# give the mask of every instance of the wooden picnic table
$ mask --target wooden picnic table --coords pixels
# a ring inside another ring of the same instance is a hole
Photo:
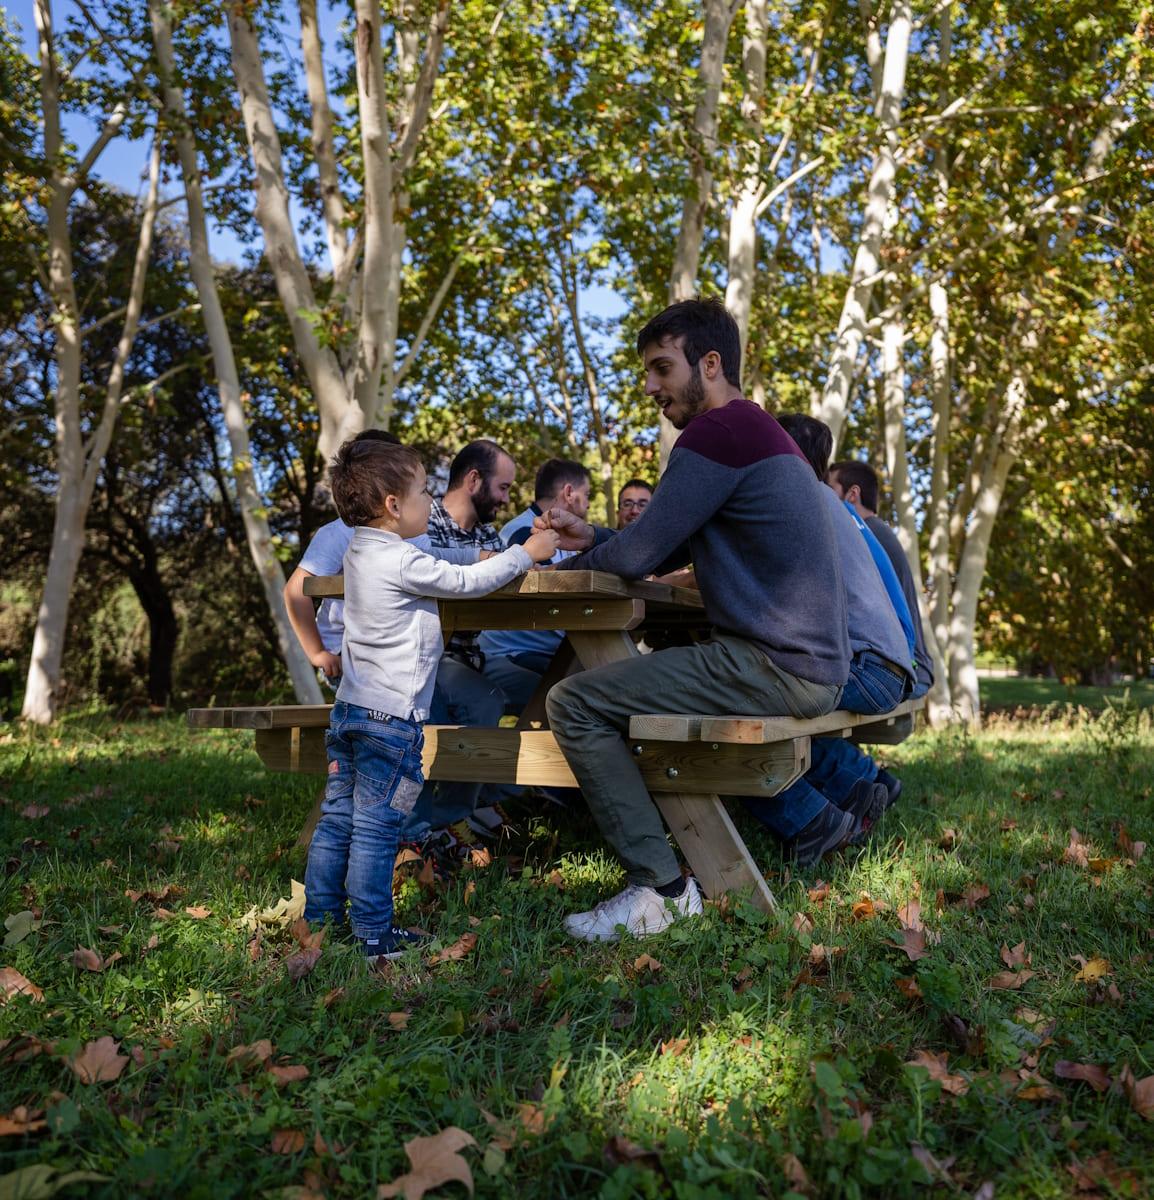
[[[532,571],[485,597],[438,602],[445,637],[455,630],[560,630],[567,634],[542,681],[514,728],[425,725],[424,771],[431,780],[566,787],[578,785],[547,724],[544,701],[548,690],[565,675],[639,655],[632,631],[707,624],[698,591],[649,581],[626,581],[608,573],[588,571]],[[667,710],[636,714],[630,724],[629,743],[654,800],[706,895],[713,898],[729,890],[747,890],[757,905],[772,911],[775,899],[720,798],[724,795],[771,797],[809,769],[811,736],[860,734],[861,741],[896,742],[908,735],[918,705],[905,704],[880,719],[841,712],[809,722],[789,718],[682,715]],[[272,770],[324,774],[326,767],[324,736],[330,705],[289,705],[189,710],[191,728],[253,728],[259,757]],[[338,598],[344,595],[342,575],[306,579],[305,595]],[[655,711],[668,698],[654,697]]]

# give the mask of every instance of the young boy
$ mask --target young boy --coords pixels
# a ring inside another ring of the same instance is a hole
[[[327,733],[328,781],[320,819],[311,842],[305,879],[307,920],[342,922],[347,897],[352,928],[369,962],[394,957],[420,938],[393,925],[392,878],[400,831],[423,786],[422,760],[423,732],[443,643],[435,598],[479,596],[494,590],[556,552],[558,536],[550,530],[483,562],[464,567],[438,560],[405,540],[425,532],[431,503],[422,462],[413,449],[374,441],[350,441],[341,446],[332,467],[332,495],[342,519],[355,530],[344,559],[345,590],[342,674]]]

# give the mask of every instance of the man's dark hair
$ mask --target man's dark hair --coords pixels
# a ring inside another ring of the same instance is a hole
[[[695,368],[702,357],[711,351],[719,353],[724,379],[734,387],[741,387],[741,351],[740,336],[736,322],[720,300],[689,299],[670,305],[646,324],[638,334],[637,351],[640,356],[650,344],[662,343],[668,339],[683,338],[683,352],[690,367]]]
[[[642,488],[648,490],[652,496],[654,489],[652,484],[646,480],[638,478],[631,478],[623,484],[618,493],[618,504],[620,504],[621,495],[626,490],[630,488]]]
[[[567,485],[578,487],[585,483],[591,482],[591,475],[588,468],[576,461],[556,458],[545,461],[536,473],[534,496],[535,500],[544,500],[553,499]]]
[[[796,413],[778,415],[777,420],[798,446],[816,473],[818,478],[824,482],[827,478],[829,458],[833,448],[833,439],[831,429],[823,422],[806,414]]]
[[[415,449],[377,439],[364,439],[359,437],[343,442],[332,462],[330,477],[333,499],[341,519],[350,526],[364,525],[386,513],[385,501],[388,495],[402,496],[407,492],[422,465],[421,457]]]
[[[352,440],[357,442],[368,441],[375,441],[386,444],[397,446],[402,444],[401,440],[394,434],[388,431],[376,429],[367,429],[356,435]]]
[[[862,506],[874,514],[878,511],[879,483],[877,472],[869,464],[854,460],[845,460],[833,464],[830,468],[830,473],[835,475],[843,491],[855,485],[859,486]]]
[[[483,481],[487,481],[495,473],[500,457],[511,457],[495,442],[488,439],[480,439],[466,445],[454,458],[450,466],[447,488],[451,490],[461,485],[470,471],[477,470]]]

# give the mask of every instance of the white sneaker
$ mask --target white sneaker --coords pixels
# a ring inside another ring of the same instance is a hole
[[[689,878],[683,893],[676,897],[665,897],[649,886],[630,885],[613,897],[596,905],[591,911],[569,915],[564,921],[564,927],[571,936],[584,941],[617,942],[621,936],[621,927],[634,937],[647,937],[660,933],[679,918],[703,915],[703,902],[696,880]]]

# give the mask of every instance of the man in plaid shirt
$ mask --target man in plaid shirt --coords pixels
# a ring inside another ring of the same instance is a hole
[[[516,472],[515,462],[496,442],[480,439],[465,446],[451,462],[446,496],[432,502],[427,531],[431,545],[445,547],[476,547],[483,558],[506,549],[491,522],[507,503]],[[506,708],[505,694],[480,672],[484,662],[476,631],[457,631],[449,638],[437,671],[436,685],[431,706],[430,723],[469,726],[497,726]],[[443,782],[427,785],[417,810],[428,815],[429,823],[441,828],[472,815],[483,784]]]

